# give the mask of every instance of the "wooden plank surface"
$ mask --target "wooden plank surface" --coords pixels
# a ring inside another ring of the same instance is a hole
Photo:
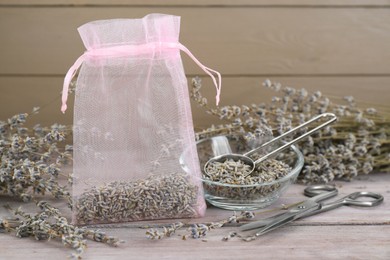
[[[226,242],[221,241],[221,237],[225,236],[228,232],[221,230],[213,232],[213,238],[208,238],[206,243],[200,240],[183,241],[176,237],[159,241],[147,241],[144,237],[144,230],[138,229],[132,229],[108,230],[128,239],[126,243],[117,248],[112,248],[96,243],[90,243],[83,259],[199,259],[311,259],[390,259],[389,238],[390,226],[360,225],[358,226],[288,226],[253,242],[230,241]],[[0,234],[1,249],[0,258],[5,259],[27,259],[66,259],[71,250],[57,246],[54,241],[44,245],[40,242],[26,239],[22,240],[14,237]]]
[[[232,226],[210,231],[204,241],[191,239],[184,241],[178,236],[158,241],[150,241],[145,238],[145,230],[139,228],[144,222],[132,223],[118,227],[104,228],[109,234],[114,234],[127,241],[118,248],[111,248],[91,241],[85,254],[85,259],[225,259],[229,258],[248,259],[270,258],[277,259],[288,257],[292,259],[390,259],[390,203],[390,174],[371,174],[350,182],[337,181],[335,185],[339,188],[340,196],[363,190],[381,193],[385,198],[384,203],[374,208],[343,207],[338,209],[305,219],[299,220],[293,224],[267,234],[253,242],[245,242],[235,239],[225,242],[220,239],[238,227]],[[7,234],[0,234],[0,259],[25,259],[26,255],[33,259],[38,259],[54,256],[60,259],[64,258],[71,252],[54,241],[47,243],[38,242],[31,239],[19,239]],[[287,204],[305,199],[301,192],[305,186],[294,184],[277,202],[266,210],[279,207],[283,204]],[[220,220],[232,215],[232,212],[208,207],[207,214],[204,218],[184,221],[190,223],[202,223]],[[0,204],[8,203],[15,207],[20,204],[14,200],[4,197],[0,197]],[[272,213],[263,214],[259,211],[256,219],[268,216]],[[170,223],[174,220],[156,221],[154,223]],[[8,213],[1,207],[0,216]],[[177,235],[183,235],[186,231],[179,231]],[[26,209],[34,207],[24,205]],[[63,203],[57,203],[58,207]]]
[[[182,16],[181,41],[205,64],[222,72],[223,78],[222,105],[258,103],[269,98],[271,94],[258,87],[266,77],[296,87],[302,87],[332,95],[352,95],[378,109],[387,108],[390,97],[390,33],[390,9],[385,6],[389,1],[309,1],[303,0],[287,1],[227,1],[224,6],[217,0],[207,5],[201,1],[169,1],[162,7],[152,0],[145,2],[119,0],[109,3],[104,0],[97,1],[93,7],[90,1],[40,0],[30,1],[14,1],[0,0],[0,57],[0,121],[16,113],[28,111],[34,106],[41,106],[53,100],[61,90],[62,79],[69,67],[84,50],[76,29],[80,25],[91,20],[121,17],[135,18],[154,12],[170,13]],[[72,123],[71,110],[64,117],[57,111],[58,101],[53,101],[34,121],[46,125],[56,122],[68,124]],[[193,106],[195,127],[204,127],[216,122],[214,118],[204,114],[202,110]],[[183,53],[185,71],[188,76],[205,74]],[[210,80],[204,77],[203,94],[213,101],[214,92]],[[338,2],[342,8],[337,8]]]
[[[251,8],[247,7],[227,8],[135,7],[73,7],[53,8],[47,7],[25,8],[14,8],[0,7],[0,46],[0,75],[63,75],[84,49],[76,29],[80,25],[92,20],[118,18],[138,18],[150,13],[158,12],[178,15],[182,17],[181,40],[205,65],[218,70],[224,75],[266,75],[270,74],[287,75],[295,74],[304,75],[377,75],[390,74],[390,26],[390,8],[363,8],[359,9],[319,8],[308,9],[302,8]],[[186,57],[185,62],[186,73],[197,74],[202,71]]]
[[[210,7],[215,6],[233,7],[242,6],[259,6],[263,7],[272,6],[285,6],[292,7],[296,6],[300,7],[305,6],[309,7],[313,6],[318,7],[336,6],[347,7],[357,7],[361,6],[366,7],[373,7],[377,6],[381,7],[390,5],[390,1],[386,0],[325,0],[321,1],[305,0],[297,0],[293,1],[289,0],[239,0],[241,1],[233,0],[163,0],[165,1],[157,0],[112,0],[108,2],[107,0],[0,0],[0,5],[10,6],[32,6],[36,5],[41,6],[41,5],[58,6],[70,5],[75,6],[83,6],[87,5],[91,6],[110,6],[114,5],[137,6],[202,6]]]

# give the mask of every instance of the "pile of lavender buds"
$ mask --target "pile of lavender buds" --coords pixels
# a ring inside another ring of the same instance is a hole
[[[362,174],[367,174],[373,172],[390,172],[390,141],[388,137],[390,133],[390,122],[388,114],[378,112],[375,108],[362,109],[358,107],[353,97],[349,96],[344,97],[340,104],[333,103],[330,99],[319,91],[310,93],[304,89],[297,89],[290,87],[284,87],[280,84],[265,80],[263,86],[276,92],[280,96],[274,96],[270,102],[257,104],[243,105],[232,105],[214,108],[209,106],[206,98],[201,95],[201,79],[197,77],[192,80],[191,98],[208,113],[220,119],[224,123],[196,132],[197,139],[199,140],[218,135],[244,135],[247,140],[261,138],[272,133],[275,137],[303,123],[317,115],[327,112],[332,112],[338,117],[338,121],[309,137],[297,145],[305,157],[305,165],[299,176],[299,181],[305,184],[314,183],[325,183],[336,179],[351,180]],[[304,128],[296,135],[300,135],[311,129]]]
[[[247,185],[260,184],[269,182],[277,180],[287,175],[291,171],[291,167],[283,162],[275,159],[269,159],[264,161],[256,167],[251,174],[251,166],[240,160],[227,159],[224,162],[212,161],[207,165],[206,170],[203,174],[203,179],[211,181],[225,184],[240,185]]]
[[[271,195],[275,192],[279,191],[283,184],[288,183],[290,180],[274,183],[270,183],[278,180],[286,176],[291,172],[291,168],[288,164],[276,159],[269,159],[262,162],[256,166],[251,174],[251,167],[240,160],[235,160],[229,159],[222,162],[212,161],[207,166],[203,174],[204,186],[205,191],[208,195],[236,200],[254,200]],[[254,156],[254,160],[260,158],[260,156]]]
[[[111,182],[104,185],[93,187],[88,189],[75,199],[75,223],[84,225],[87,224],[110,223],[168,218],[186,218],[198,216],[196,209],[197,205],[198,187],[190,181],[189,177],[181,173],[153,175],[142,179],[131,181]]]

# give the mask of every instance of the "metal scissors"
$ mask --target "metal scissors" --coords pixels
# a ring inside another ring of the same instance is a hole
[[[257,221],[240,226],[241,231],[255,230],[254,236],[257,237],[287,224],[298,219],[303,218],[334,209],[345,205],[363,207],[371,207],[376,206],[383,202],[384,199],[382,195],[377,193],[363,191],[359,192],[355,192],[335,201],[328,203],[321,203],[321,201],[328,199],[337,195],[338,191],[334,185],[314,185],[305,188],[304,193],[307,196],[311,198],[291,208],[287,212],[270,217],[263,220]],[[364,198],[370,198],[374,200],[359,200]]]

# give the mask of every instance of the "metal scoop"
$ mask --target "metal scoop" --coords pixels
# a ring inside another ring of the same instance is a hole
[[[284,150],[293,144],[297,142],[319,130],[337,120],[337,116],[332,113],[323,113],[298,126],[275,138],[248,152],[244,154],[235,154],[233,153],[216,156],[207,161],[204,166],[204,170],[205,174],[210,175],[207,169],[210,163],[214,162],[218,162],[222,163],[230,159],[237,161],[239,160],[250,167],[250,171],[244,178],[252,174],[257,164],[258,164],[272,156]],[[332,118],[327,121],[316,127],[302,135],[288,142],[269,153],[263,156],[255,161],[248,156],[263,148],[274,143],[279,140],[288,135],[314,122],[324,118],[328,118],[328,117]]]

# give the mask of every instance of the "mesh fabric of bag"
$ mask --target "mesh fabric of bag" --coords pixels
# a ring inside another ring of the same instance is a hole
[[[195,142],[193,124],[187,84],[180,55],[180,50],[184,51],[205,71],[212,76],[219,96],[220,86],[220,77],[218,83],[213,75],[214,71],[202,65],[179,41],[180,17],[160,14],[152,14],[140,19],[119,19],[95,21],[85,24],[78,29],[87,51],[72,66],[65,78],[63,94],[63,112],[65,111],[69,83],[79,68],[79,73],[76,84],[74,114],[74,171],[75,181],[73,185],[73,223],[81,224],[113,223],[140,220],[170,218],[198,217],[203,215],[206,208],[202,190],[201,174]],[[180,164],[179,159],[185,150],[187,155],[184,160],[186,171]]]

